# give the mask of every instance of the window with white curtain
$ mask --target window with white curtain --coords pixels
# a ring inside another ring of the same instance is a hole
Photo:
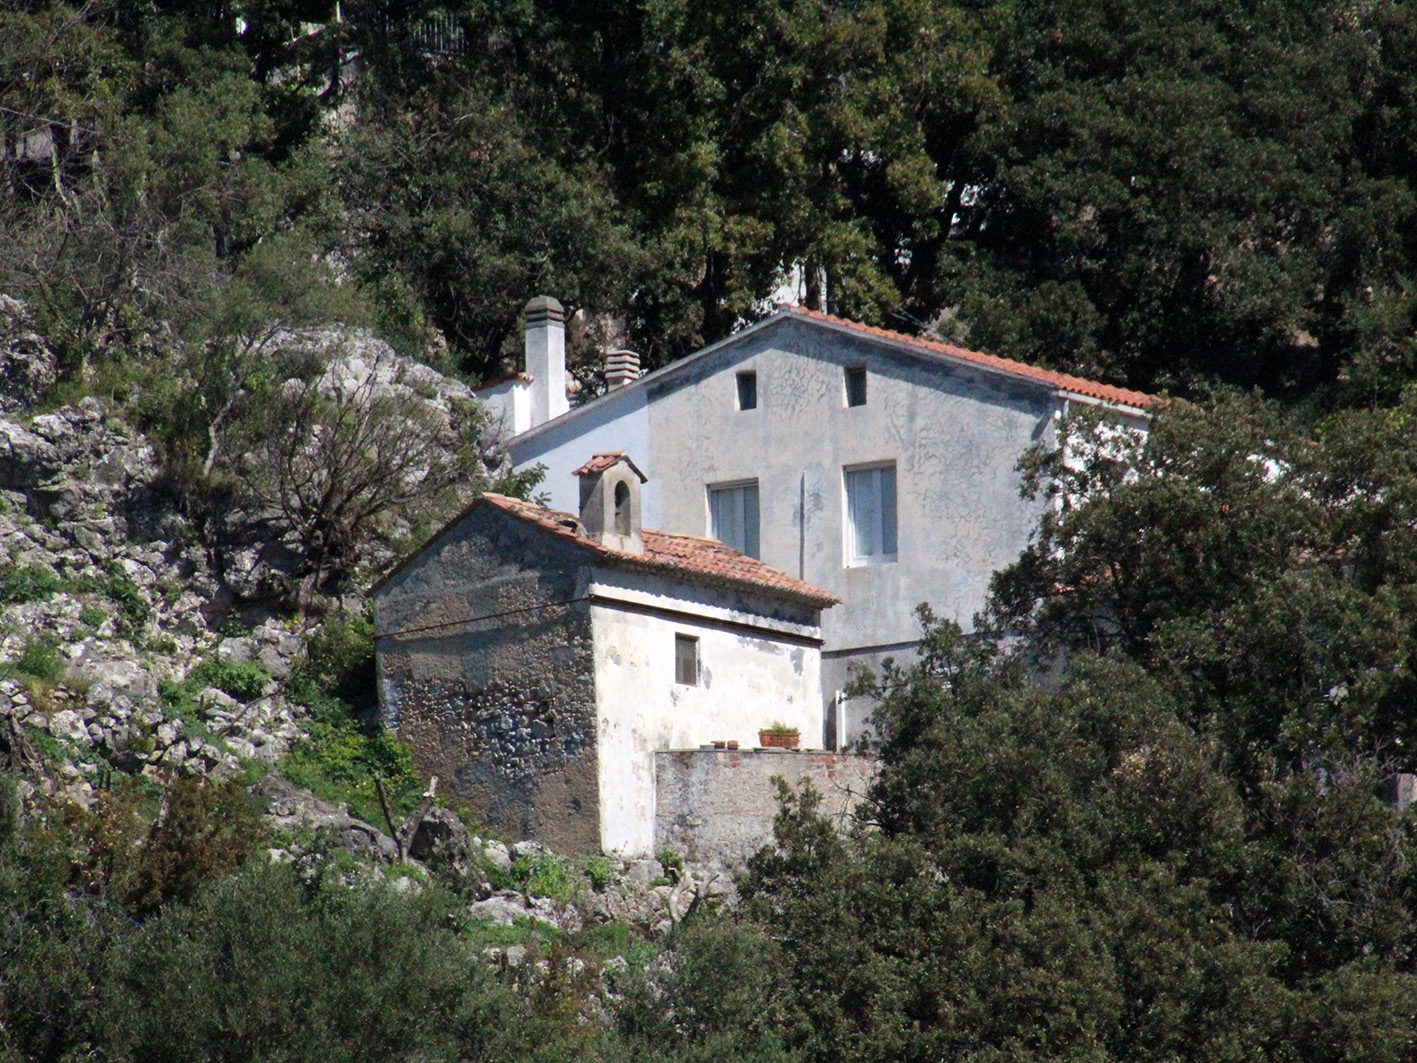
[[[846,531],[846,555],[848,564],[867,564],[896,561],[898,544],[896,470],[894,463],[844,469],[847,510]]]
[[[759,494],[757,480],[709,487],[711,536],[749,556],[759,559]]]

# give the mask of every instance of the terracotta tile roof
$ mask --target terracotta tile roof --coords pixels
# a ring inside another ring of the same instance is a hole
[[[797,316],[827,323],[851,331],[905,345],[1048,384],[1058,389],[1116,404],[1144,408],[1160,401],[1159,396],[1114,386],[1000,357],[984,354],[953,345],[866,325],[846,319],[796,306],[782,305],[779,309]]]
[[[636,474],[642,483],[647,481],[647,477],[623,451],[596,453],[591,459],[575,471],[573,475],[592,475],[602,473],[613,467],[618,463],[624,461]]]
[[[488,504],[576,545],[619,567],[670,574],[694,582],[742,588],[825,608],[840,602],[834,595],[790,576],[715,540],[694,536],[642,529],[644,555],[637,555],[611,549],[579,533],[580,523],[574,515],[493,493],[485,493],[478,504]]]

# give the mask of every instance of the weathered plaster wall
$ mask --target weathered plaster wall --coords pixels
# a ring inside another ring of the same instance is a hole
[[[1013,560],[1025,545],[1043,504],[1021,501],[1015,464],[1025,449],[1051,431],[1057,403],[1047,391],[1002,377],[899,357],[878,345],[788,320],[699,361],[691,374],[672,377],[650,401],[653,477],[661,479],[665,520],[673,528],[708,530],[707,485],[749,478],[759,480],[763,560],[838,595],[846,604],[824,616],[824,635],[828,649],[866,649],[912,642],[919,636],[912,609],[923,600],[967,627],[984,600],[992,572]],[[896,563],[850,567],[845,556],[845,467],[894,460],[897,470],[899,549]],[[758,373],[759,407],[751,411],[737,411],[734,372],[750,368]],[[863,407],[845,407],[843,369],[865,365],[869,399]]]
[[[374,597],[381,705],[386,723],[411,744],[419,771],[440,776],[440,791],[514,837],[534,837],[562,851],[591,851],[599,848],[595,702],[590,609],[577,585],[582,554],[485,507],[474,510],[385,585]]]
[[[863,795],[875,771],[875,761],[869,757],[823,752],[796,752],[679,750],[656,753],[657,807],[655,822],[655,852],[666,846],[692,860],[736,864],[772,840],[773,821],[777,810],[775,776],[795,786],[806,780],[824,797],[821,811],[844,821]]]
[[[650,479],[645,488],[645,526],[705,535],[709,532],[708,485],[755,478],[759,481],[762,560],[839,596],[844,603],[823,616],[824,649],[831,651],[822,694],[830,703],[854,660],[877,661],[884,653],[906,658],[919,636],[913,610],[921,601],[968,629],[986,597],[990,576],[1022,551],[1045,503],[1021,500],[1015,464],[1028,445],[1050,437],[1060,403],[1047,388],[971,367],[940,364],[790,318],[719,347],[706,356],[512,448],[517,463],[546,462],[552,491],[574,491],[572,471],[595,450],[626,449]],[[852,568],[846,564],[844,466],[894,460],[897,466],[899,547],[897,562]],[[865,365],[869,399],[864,407],[845,407],[843,368]],[[749,368],[758,374],[758,409],[737,411],[735,373]],[[863,709],[855,708],[849,731],[857,735]]]
[[[733,595],[629,573],[597,570],[591,585],[600,773],[601,842],[604,849],[643,854],[653,851],[655,812],[654,751],[693,746],[721,738],[755,746],[758,729],[778,721],[802,730],[804,745],[820,746],[822,726],[819,635],[813,611],[783,606],[773,618],[758,617]],[[699,638],[700,673],[698,686],[679,685],[675,675],[675,634]]]
[[[531,427],[531,404],[530,385],[519,376],[495,385],[479,390],[476,395],[489,414],[489,430],[497,439],[507,440]]]

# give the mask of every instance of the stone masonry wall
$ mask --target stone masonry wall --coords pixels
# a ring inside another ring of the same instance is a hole
[[[486,506],[474,510],[376,593],[375,608],[381,703],[386,723],[411,745],[419,771],[440,776],[440,792],[512,838],[534,838],[561,852],[593,851],[599,848],[599,813],[592,647],[588,605],[576,598],[577,557],[560,555],[565,549]]]
[[[735,866],[773,839],[773,821],[777,811],[775,776],[795,786],[806,780],[824,797],[821,810],[844,824],[874,776],[876,762],[870,757],[821,751],[733,750],[701,749],[657,752],[655,756],[656,785],[655,851],[668,847],[691,861]]]

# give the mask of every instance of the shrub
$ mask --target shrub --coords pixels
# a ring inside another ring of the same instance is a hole
[[[588,857],[584,863],[584,872],[595,890],[602,890],[613,882],[616,874],[617,867],[615,860],[602,855]]]
[[[548,898],[564,902],[572,901],[579,891],[578,877],[572,867],[566,860],[554,853],[544,853],[529,859],[521,858],[513,862],[512,874],[521,885],[524,891],[532,896]]]
[[[62,582],[52,570],[42,566],[20,566],[11,564],[0,568],[0,604],[20,604],[33,601],[48,601],[61,586]]]
[[[83,606],[80,615],[80,622],[92,628],[99,628],[108,618],[107,613],[99,607],[93,605]]]
[[[309,738],[297,745],[280,769],[290,781],[330,800],[348,802],[352,813],[372,822],[383,821],[374,781],[376,776],[382,777],[396,816],[408,813],[418,802],[424,787],[415,772],[410,751],[396,736],[382,728],[371,716],[377,702],[375,678],[372,622],[365,616],[347,616],[329,619],[308,642],[306,659],[295,668],[285,688],[289,699],[312,710]]]
[[[166,814],[155,823],[142,847],[128,899],[133,908],[152,911],[169,900],[190,898],[204,881],[222,876],[242,865],[265,834],[263,822],[246,791],[238,784],[230,781],[217,786],[200,777],[185,777],[176,781],[166,795]]]
[[[314,708],[322,697],[334,697],[358,712],[372,709],[377,703],[375,656],[372,620],[367,616],[342,616],[328,619],[308,642],[306,658],[295,669],[287,688],[288,695],[298,703]]]
[[[151,606],[141,589],[132,581],[124,576],[113,574],[102,584],[102,592],[120,608],[116,626],[122,636],[131,637],[140,632],[151,616]]]
[[[665,847],[656,855],[656,859],[664,868],[666,872],[672,871],[682,874],[684,863],[682,856],[671,848]]]
[[[188,674],[186,686],[193,694],[213,686],[239,701],[249,701],[260,696],[266,684],[271,678],[268,672],[254,661],[238,662],[217,658],[204,661],[195,666]]]
[[[519,1052],[503,1056],[490,1048],[520,1039],[527,1017],[512,992],[498,986],[486,963],[470,953],[449,923],[456,909],[454,899],[433,888],[412,897],[388,888],[311,888],[288,866],[253,863],[204,892],[191,907],[175,907],[133,936],[132,945],[114,958],[116,972],[106,983],[108,1058],[240,1060],[294,1060],[531,1058]]]
[[[32,638],[27,641],[21,655],[13,662],[15,670],[26,676],[46,682],[53,682],[59,678],[62,668],[54,645],[41,639]]]

